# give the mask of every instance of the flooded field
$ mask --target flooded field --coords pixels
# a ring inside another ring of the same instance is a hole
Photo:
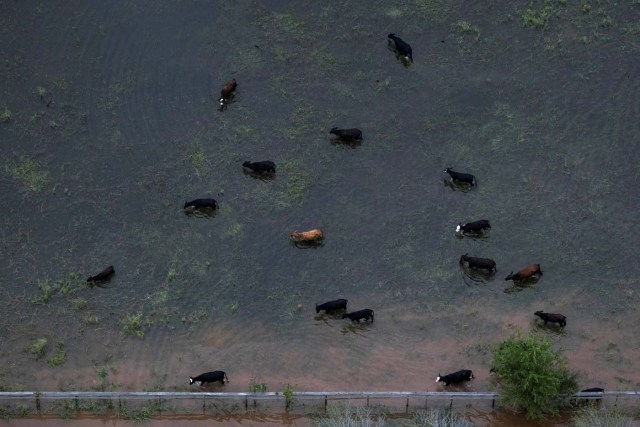
[[[491,391],[491,346],[519,330],[548,334],[580,375],[580,386],[632,391],[640,388],[639,282],[638,193],[640,151],[639,2],[525,2],[408,0],[399,2],[189,1],[42,2],[0,0],[0,37],[4,51],[0,67],[0,191],[4,204],[0,232],[0,384],[2,390],[189,390],[188,377],[212,370],[227,371],[226,391],[246,391],[258,385],[275,390],[443,390],[435,376],[467,367],[477,378],[458,390]],[[374,309],[374,323],[352,324],[339,316],[316,315],[314,305],[338,298],[348,299],[348,310]],[[497,272],[486,276],[460,268],[458,260],[464,254],[496,260]],[[298,247],[289,240],[290,231],[322,228],[325,238],[319,247]],[[539,262],[544,275],[524,287],[504,280],[508,273]],[[412,45],[414,63],[404,63],[388,48],[387,34],[394,32]],[[273,160],[278,171],[267,180],[243,172],[243,161]],[[490,219],[491,231],[482,237],[456,236],[457,223]],[[185,213],[183,203],[196,198],[216,198],[219,208],[210,215]],[[362,143],[342,144],[328,133],[333,127],[362,129]],[[450,184],[445,167],[474,174],[478,183],[473,189]],[[532,315],[538,309],[567,316],[566,328],[545,326]],[[85,280],[112,264],[116,273],[104,286],[87,286]],[[232,77],[239,83],[232,102],[220,109],[220,88]]]

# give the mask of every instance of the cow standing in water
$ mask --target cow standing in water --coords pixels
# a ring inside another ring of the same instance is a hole
[[[352,322],[356,322],[360,323],[361,320],[368,321],[366,320],[374,321],[374,311],[370,309],[363,309],[358,311],[343,314],[343,318],[349,318]]]
[[[225,84],[221,90],[220,98],[219,100],[221,108],[232,99],[234,95],[233,93],[236,89],[237,85],[235,78],[234,78],[225,83]]]
[[[531,264],[514,274],[513,271],[504,279],[509,280],[520,281],[532,278],[533,276],[538,277],[543,275],[540,264]]]

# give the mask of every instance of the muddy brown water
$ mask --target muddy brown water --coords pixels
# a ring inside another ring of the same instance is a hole
[[[458,390],[491,391],[490,348],[518,329],[543,333],[563,350],[584,387],[600,386],[608,390],[636,390],[640,386],[638,322],[638,182],[640,82],[634,78],[639,47],[638,4],[600,4],[592,12],[558,1],[540,28],[533,28],[525,18],[544,13],[529,3],[408,1],[401,4],[320,1],[310,5],[295,2],[119,1],[102,4],[74,0],[59,4],[0,0],[0,40],[4,48],[0,74],[0,194],[4,202],[0,232],[0,386],[7,390],[188,390],[188,376],[223,369],[231,380],[224,390],[247,391],[251,383],[265,383],[271,392],[290,384],[296,390],[443,390],[434,377],[463,368],[473,369],[476,379]],[[315,316],[314,304],[347,297],[349,310],[375,309],[373,324],[353,325],[337,317]],[[492,276],[469,275],[457,265],[462,253],[495,259],[499,270]],[[387,48],[386,35],[393,31],[413,45],[415,63],[405,68]],[[287,238],[292,229],[323,228],[326,242],[317,248],[297,248]],[[503,280],[506,275],[536,261],[545,273],[538,282],[521,288]],[[275,161],[278,172],[273,180],[256,179],[241,172],[244,159]],[[212,216],[183,214],[183,201],[200,197],[216,197],[221,208]],[[486,238],[455,237],[456,223],[488,218],[493,226]],[[447,166],[475,174],[479,185],[467,192],[447,184],[442,170]],[[365,140],[355,147],[332,143],[328,130],[333,127],[361,127]],[[532,315],[537,310],[563,313],[569,321],[565,329],[541,326]],[[235,100],[222,112],[216,102],[221,85],[233,76],[239,82]],[[113,264],[117,273],[105,287],[86,287],[82,280]],[[139,314],[141,337],[125,336],[125,324]],[[41,359],[27,350],[41,337],[48,340]],[[63,364],[55,366],[56,349],[64,350]]]

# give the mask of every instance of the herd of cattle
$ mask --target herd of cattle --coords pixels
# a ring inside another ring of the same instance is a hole
[[[374,311],[368,308],[347,313],[347,299],[338,299],[316,305],[316,313],[323,312],[341,315],[344,320],[348,318],[351,322],[374,321]],[[493,259],[474,257],[464,253],[459,260],[460,268],[468,268],[492,274],[496,271],[496,263]],[[295,230],[290,233],[290,239],[297,245],[316,245],[321,243],[325,236],[321,229],[312,229],[307,231],[299,231]],[[267,177],[276,173],[276,165],[272,160],[264,161],[245,161],[242,165],[245,171],[257,177]],[[412,49],[410,45],[392,32],[388,37],[390,48],[395,51],[397,58],[407,66],[407,62],[413,62]],[[456,229],[457,234],[470,236],[481,236],[492,228],[488,220],[482,219],[477,221],[466,223],[459,223]],[[199,211],[204,213],[218,210],[218,202],[212,198],[198,198],[184,203],[183,209],[187,212]],[[520,282],[538,279],[542,274],[540,264],[532,264],[515,273],[511,272],[505,279]],[[344,129],[334,127],[328,132],[344,143],[352,144],[361,142],[363,138],[362,131],[356,128]],[[223,384],[229,381],[224,371],[211,371],[189,378],[190,385],[196,383],[202,386],[208,383],[219,382]],[[471,188],[476,186],[476,179],[474,175],[455,171],[448,167],[443,171],[450,176],[452,185]],[[468,381],[474,378],[472,370],[463,369],[446,375],[438,375],[436,381],[447,385]],[[219,100],[221,112],[234,99],[237,85],[235,78],[225,83],[221,91]],[[114,266],[109,266],[99,273],[88,278],[86,282],[99,286],[111,278],[115,272]],[[548,313],[537,311],[533,314],[544,321],[545,325],[549,322],[556,323],[561,327],[566,326],[566,317],[560,314]]]

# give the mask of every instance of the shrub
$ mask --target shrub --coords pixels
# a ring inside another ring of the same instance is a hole
[[[527,418],[538,419],[544,418],[544,413],[557,414],[560,408],[569,404],[570,395],[577,391],[577,375],[568,370],[566,357],[559,351],[553,351],[551,342],[545,337],[530,334],[526,336],[518,333],[494,348],[493,355],[493,369],[497,377],[500,389],[500,398],[503,403],[515,410],[524,410]]]

